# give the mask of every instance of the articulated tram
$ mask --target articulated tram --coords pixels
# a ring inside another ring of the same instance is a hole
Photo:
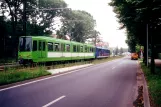
[[[54,38],[50,37],[38,36],[22,36],[21,38],[20,36],[19,42],[18,57],[20,64],[29,63],[49,62],[56,61],[63,61],[78,60],[89,59],[102,58],[109,57],[110,55],[110,51],[107,49],[102,48],[100,47],[96,47],[93,45],[71,41],[59,39]]]

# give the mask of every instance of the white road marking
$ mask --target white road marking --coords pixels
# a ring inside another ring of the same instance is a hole
[[[112,67],[112,69],[115,69],[117,67]]]
[[[121,63],[118,64],[120,65],[124,63],[125,62],[121,62]]]
[[[41,107],[48,107],[53,104],[66,97],[67,96],[62,96],[58,98],[47,104]]]

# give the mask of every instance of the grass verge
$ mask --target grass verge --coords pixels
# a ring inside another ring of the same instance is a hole
[[[50,73],[46,71],[47,70],[43,67],[37,67],[39,68],[29,69],[31,68],[21,69],[9,69],[5,72],[0,72],[0,85],[4,85],[17,82],[25,80],[32,79],[38,77],[49,75],[50,75]]]
[[[156,73],[155,75],[150,73],[150,68],[146,67],[144,63],[141,62],[141,66],[147,81],[148,85],[149,92],[152,102],[150,103],[155,103],[151,106],[157,107],[161,107],[161,70],[160,68],[156,68]]]

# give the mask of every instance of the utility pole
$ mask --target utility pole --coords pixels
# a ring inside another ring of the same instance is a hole
[[[155,51],[154,46],[154,40],[152,39],[154,39],[152,35],[151,36],[151,73],[154,74],[155,74],[155,63],[154,59],[155,55],[154,56]]]
[[[148,65],[148,61],[149,63],[148,56],[148,23],[147,26],[147,67]]]

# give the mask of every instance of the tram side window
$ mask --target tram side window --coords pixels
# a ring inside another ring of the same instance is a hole
[[[32,51],[32,38],[30,37],[21,37],[19,41],[19,50],[20,52],[25,51]]]
[[[89,48],[89,52],[92,52],[92,48],[90,46]]]
[[[76,52],[76,45],[73,45],[73,52]]]
[[[53,43],[52,42],[48,42],[48,51],[53,51]]]
[[[39,50],[43,49],[42,48],[41,43],[43,43],[39,41]]]
[[[43,42],[43,51],[45,51],[45,42]]]
[[[83,46],[80,47],[81,52],[83,52]]]
[[[90,47],[88,47],[87,52],[90,52]]]
[[[66,44],[66,51],[69,52],[70,52],[70,45],[68,44]]]
[[[92,52],[94,52],[94,48],[92,48]]]
[[[78,44],[77,48],[77,52],[80,52],[80,46]]]
[[[85,46],[85,52],[87,52],[87,46]]]
[[[37,41],[33,41],[33,51],[37,51]]]
[[[59,52],[57,51],[60,51],[60,48],[59,43],[55,43],[55,49],[54,47],[55,51]]]
[[[63,44],[61,44],[61,51],[64,52],[65,52],[65,45]]]
[[[92,52],[94,52],[94,48],[92,46],[91,51]]]

